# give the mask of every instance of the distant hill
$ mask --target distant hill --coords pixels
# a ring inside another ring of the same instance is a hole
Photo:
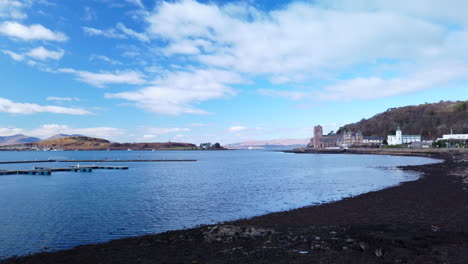
[[[21,144],[28,143],[32,143],[37,142],[42,140],[38,138],[26,136],[22,134],[19,134],[11,136],[6,136],[0,137],[0,146],[8,145]]]
[[[388,134],[394,134],[397,127],[399,126],[404,134],[413,134],[422,135],[423,139],[435,139],[442,136],[442,134],[448,134],[452,131],[457,134],[468,134],[468,101],[442,101],[438,103],[424,104],[413,106],[408,106],[389,109],[368,119],[363,119],[359,122],[346,125],[340,128],[336,133],[342,133],[349,130],[354,131],[361,130],[365,136],[377,136],[386,138]]]
[[[250,148],[257,149],[291,149],[295,148],[304,147],[309,143],[310,139],[277,139],[273,140],[264,140],[248,141],[226,145],[225,147],[231,149],[246,149]]]
[[[103,139],[84,136],[73,136],[69,137],[61,137],[53,139],[41,141],[36,144],[38,147],[47,148],[60,148],[66,150],[104,150],[108,149],[113,150],[125,150],[129,149],[136,150],[169,149],[189,149],[196,148],[195,144],[185,143],[170,142],[160,143],[113,143],[107,140]]]
[[[68,137],[73,137],[82,136],[84,135],[74,134],[58,134],[56,135],[55,135],[45,139],[43,140],[49,140],[61,138]]]

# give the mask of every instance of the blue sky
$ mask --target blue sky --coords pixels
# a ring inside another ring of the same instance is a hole
[[[467,1],[378,1],[356,0],[279,1],[219,1],[91,0],[69,1],[39,0],[0,0],[0,136],[22,133],[43,138],[59,133],[76,133],[128,142],[155,141],[212,142],[231,143],[249,140],[311,137],[313,125],[322,124],[327,132],[347,123],[370,117],[389,108],[445,100],[466,100],[468,72],[468,18],[464,11],[468,10]]]

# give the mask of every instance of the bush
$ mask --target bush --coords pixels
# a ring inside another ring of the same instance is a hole
[[[455,110],[456,111],[461,112],[459,111],[464,111],[468,109],[468,101],[463,101],[465,102],[461,102],[457,104],[456,104],[454,108]]]

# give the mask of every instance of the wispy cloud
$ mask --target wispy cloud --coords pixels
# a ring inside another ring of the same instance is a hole
[[[193,106],[193,105],[207,100],[225,97],[234,94],[234,90],[226,85],[246,82],[240,75],[226,71],[216,70],[198,70],[193,72],[174,72],[154,81],[154,86],[147,87],[136,91],[131,91],[119,93],[111,93],[105,94],[106,98],[116,98],[135,102],[136,106],[151,112],[173,115],[184,114],[207,114],[207,112]]]
[[[122,63],[121,61],[115,60],[103,55],[96,55],[94,54],[90,56],[89,60],[92,61],[101,61],[114,65],[121,65]]]
[[[6,113],[26,115],[26,114],[45,113],[65,114],[74,115],[88,115],[93,114],[89,111],[84,109],[78,108],[70,108],[57,106],[47,105],[41,105],[29,103],[20,103],[9,100],[10,99],[0,98],[0,112],[4,112]]]
[[[29,6],[27,2],[23,1],[11,0],[0,0],[0,18],[7,19],[23,19],[27,18],[27,14],[26,14],[24,9]]]
[[[95,11],[89,6],[85,6],[84,9],[84,14],[82,18],[83,20],[87,21],[91,21],[97,18],[97,15]]]
[[[22,40],[26,41],[37,40],[43,40],[61,42],[67,41],[68,37],[64,34],[60,32],[54,32],[50,30],[39,24],[34,24],[29,26],[21,24],[17,22],[7,21],[0,24],[0,34],[2,34],[13,38]]]
[[[249,130],[249,128],[244,126],[232,126],[227,130],[230,132],[240,132],[244,131]]]
[[[18,61],[22,61],[24,59],[24,55],[16,53],[12,51],[8,50],[2,50],[2,54],[3,53],[11,57],[13,60]]]
[[[39,127],[32,129],[28,129],[12,127],[0,127],[0,136],[7,136],[17,134],[24,134],[30,136],[38,137],[43,139],[57,134],[78,134],[88,136],[103,138],[109,139],[124,135],[125,131],[121,129],[117,128],[109,127],[99,127],[79,128],[75,128],[67,125],[53,124],[46,124]]]
[[[47,49],[41,46],[28,51],[30,52],[22,53],[16,53],[12,51],[8,50],[2,50],[3,53],[11,57],[13,60],[18,61],[22,61],[26,58],[31,58],[37,60],[45,61],[46,60],[59,60],[63,57],[65,53],[64,50],[60,49],[56,51],[50,50]]]
[[[319,98],[323,100],[352,100],[357,99],[362,100],[366,100],[406,94],[429,89],[439,86],[448,87],[462,81],[464,82],[468,81],[468,65],[458,64],[442,64],[434,66],[427,65],[425,69],[412,73],[407,76],[388,78],[384,78],[376,76],[355,78],[339,81],[334,84],[324,87],[324,90],[318,93]]]
[[[82,71],[68,68],[63,68],[58,70],[58,72],[72,74],[76,76],[79,80],[98,87],[103,87],[110,84],[123,84],[138,85],[146,83],[144,79],[144,75],[140,73],[135,71],[109,72],[103,72],[95,73],[86,71]]]
[[[46,59],[58,60],[62,58],[64,54],[64,51],[62,50],[55,51],[49,50],[41,46],[32,50],[25,54],[29,57],[40,60],[48,60]]]
[[[142,42],[146,42],[150,41],[149,37],[144,33],[140,33],[133,30],[127,27],[122,23],[117,23],[115,28],[111,28],[103,30],[104,29],[100,29],[89,27],[83,27],[83,30],[87,35],[92,36],[103,36],[101,37],[120,39],[134,38]]]
[[[264,96],[279,97],[291,100],[302,100],[312,98],[312,94],[307,92],[293,91],[284,90],[264,89],[259,89],[258,88],[257,93]]]
[[[149,37],[144,33],[140,33],[135,31],[131,29],[126,27],[123,23],[118,23],[116,26],[117,30],[118,29],[128,36],[136,39],[143,42],[146,42],[150,41]]]
[[[126,0],[127,2],[135,5],[139,7],[139,8],[143,8],[145,7],[141,0]]]
[[[178,133],[178,135],[182,135],[179,133],[183,132],[187,132],[192,131],[188,128],[184,128],[168,127],[148,127],[143,129],[144,133],[145,133],[142,138],[144,140],[157,138],[163,135],[172,134],[174,134]],[[176,134],[174,138],[180,138]]]
[[[209,124],[203,123],[192,123],[185,125],[188,127],[204,127],[209,126]]]
[[[51,96],[46,98],[47,101],[54,101],[65,102],[69,102],[76,101],[74,102],[80,101],[80,99],[76,97],[55,97]]]
[[[105,30],[98,29],[90,27],[83,27],[83,30],[87,35],[92,36],[101,36],[109,38],[122,39],[128,38],[127,37],[127,36],[123,34],[118,32],[113,28]]]

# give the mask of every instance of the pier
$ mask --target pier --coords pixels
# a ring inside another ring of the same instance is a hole
[[[115,160],[104,159],[96,160],[55,160],[51,159],[49,160],[37,160],[15,161],[0,161],[0,164],[10,164],[31,163],[40,163],[59,162],[66,163],[66,162],[70,163],[79,162],[195,162],[198,160],[192,159],[167,159],[147,160],[143,160],[139,159],[133,160],[119,160],[121,159]]]
[[[75,165],[67,167],[60,168],[42,167],[35,166],[30,170],[0,170],[0,175],[16,175],[20,174],[27,175],[50,175],[54,172],[91,172],[96,169],[119,170],[127,170],[130,168],[127,166],[111,166],[89,165]]]

